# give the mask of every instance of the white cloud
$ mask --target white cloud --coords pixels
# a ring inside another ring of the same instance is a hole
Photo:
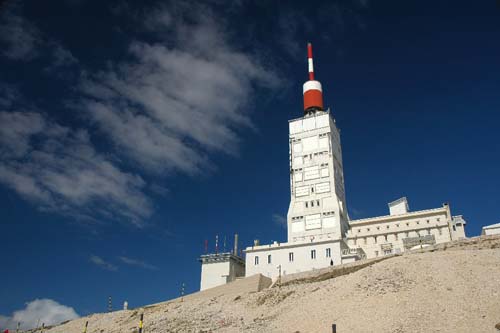
[[[102,268],[103,269],[110,271],[117,271],[118,269],[118,267],[106,261],[100,257],[99,256],[91,255],[89,259],[92,263]]]
[[[146,184],[139,176],[122,171],[105,156],[95,151],[87,132],[83,130],[76,130],[58,125],[37,112],[0,112],[0,177],[0,182],[9,187],[25,198],[36,203],[42,209],[70,215],[90,218],[102,216],[108,219],[123,218],[138,225],[142,224],[144,218],[149,217],[152,212],[152,205],[142,190]]]
[[[272,216],[272,220],[278,225],[282,227],[286,227],[287,223],[287,218],[279,214],[273,214]]]
[[[38,56],[38,48],[40,47],[42,37],[40,31],[29,21],[18,15],[14,14],[14,7],[5,9],[0,17],[0,41],[3,45],[1,53],[8,58],[15,60],[30,60]]]
[[[120,256],[119,259],[124,263],[128,265],[135,266],[146,269],[151,270],[157,270],[160,269],[156,266],[150,264],[143,261],[127,257],[123,256]]]
[[[0,16],[0,47],[2,55],[12,60],[21,61],[29,61],[39,57],[48,56],[50,64],[45,69],[52,70],[62,66],[69,66],[78,63],[78,61],[69,50],[63,47],[61,43],[52,39],[48,38],[38,29],[36,25],[18,13],[22,11],[22,5],[14,4],[7,4]]]
[[[72,307],[68,307],[50,299],[36,299],[27,303],[25,308],[14,312],[11,316],[0,316],[0,326],[1,330],[8,329],[12,330],[16,328],[18,322],[21,323],[21,328],[22,330],[35,328],[37,324],[42,325],[43,322],[47,326],[61,323],[61,322],[78,318],[79,316]]]
[[[275,87],[278,83],[278,78],[249,56],[232,46],[218,22],[208,11],[196,14],[197,8],[190,8],[194,23],[187,23],[177,11],[173,16],[167,9],[163,8],[151,13],[156,28],[173,39],[169,42],[148,43],[137,41],[131,43],[129,51],[134,60],[115,64],[110,70],[84,77],[79,88],[85,96],[79,103],[98,127],[126,154],[142,167],[151,172],[160,173],[175,170],[192,174],[210,166],[207,152],[237,153],[239,138],[237,131],[243,127],[253,127],[246,107],[256,87]]]

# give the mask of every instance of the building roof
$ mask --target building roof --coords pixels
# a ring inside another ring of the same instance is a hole
[[[496,223],[496,224],[489,225],[487,226],[483,226],[482,229],[489,229],[500,228],[500,223]]]
[[[447,206],[442,206],[444,207],[438,208],[416,211],[398,215],[387,215],[374,217],[366,218],[355,220],[350,220],[349,223],[350,226],[357,225],[361,225],[366,223],[370,223],[383,221],[388,220],[397,220],[403,218],[410,218],[422,215],[435,214],[442,213],[447,211]]]

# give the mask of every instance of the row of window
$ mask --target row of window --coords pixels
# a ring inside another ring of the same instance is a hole
[[[425,234],[424,233],[421,229],[420,231],[416,231],[418,237],[422,236]],[[359,238],[363,240],[365,245],[367,244],[367,239],[370,237],[360,237],[362,238]],[[395,236],[395,240],[399,240],[399,234],[397,233],[392,234]],[[385,242],[389,241],[388,240],[388,236],[387,234],[380,237],[384,237]],[[427,235],[431,235],[431,229],[426,229],[426,233]],[[374,243],[377,244],[377,240],[379,236],[373,236],[374,240]],[[441,236],[442,234],[442,229],[440,228],[438,228],[439,235]],[[405,232],[404,234],[407,239],[409,236],[409,232]],[[358,238],[354,238],[354,244],[357,245]]]
[[[331,250],[332,249],[328,248],[326,249],[325,250],[325,257],[327,258],[331,258]],[[314,249],[310,251],[310,258],[312,259],[316,259],[316,250]],[[293,262],[294,260],[294,254],[293,252],[289,252],[289,262]],[[272,263],[272,255],[269,254],[267,257],[267,263],[270,264]],[[254,259],[254,263],[255,265],[259,265],[259,256],[255,256]]]
[[[406,226],[410,227],[410,222],[406,222]],[[356,232],[360,233],[362,229],[360,228],[356,230],[358,231]],[[400,227],[400,223],[396,223],[396,227]],[[366,228],[366,230],[368,233],[371,229],[370,228]],[[390,227],[390,225],[386,225],[386,229],[389,229]],[[426,220],[427,224],[430,224],[430,220]],[[420,221],[416,221],[416,224],[419,225],[420,223]],[[379,230],[380,230],[380,226],[377,226],[376,229]],[[436,221],[439,222],[440,220],[440,218],[437,218]]]
[[[295,168],[297,169],[292,169],[293,172],[301,172],[305,169],[301,168]],[[323,163],[319,165],[321,166],[319,167],[328,167],[328,163]]]
[[[323,212],[322,215],[325,216],[331,216],[335,214],[335,212],[333,211],[329,211],[327,212]],[[303,216],[295,216],[297,217],[292,217],[292,221],[302,220],[305,217]]]
[[[314,207],[315,205],[315,201],[316,203],[316,204],[319,208],[320,204],[320,201],[318,200],[311,200],[310,203],[306,201],[305,204],[305,208],[308,208],[310,204],[310,207]]]

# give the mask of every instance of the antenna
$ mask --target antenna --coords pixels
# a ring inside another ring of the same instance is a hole
[[[314,75],[313,56],[312,49],[312,45],[310,42],[307,44],[308,56],[308,62],[309,76],[309,80],[312,81],[314,80]]]
[[[235,256],[238,256],[238,234],[235,234],[234,237],[234,252],[233,252]]]
[[[319,110],[324,110],[322,92],[322,88],[321,83],[314,78],[313,54],[312,53],[312,44],[308,42],[307,46],[308,56],[308,64],[309,80],[305,82],[303,86],[304,108],[304,114],[313,114]]]

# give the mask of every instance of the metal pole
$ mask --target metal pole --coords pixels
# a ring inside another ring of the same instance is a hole
[[[110,295],[108,298],[108,312],[112,312],[112,298]]]
[[[181,286],[181,302],[183,302],[183,300],[185,289],[185,283],[183,282]]]
[[[336,333],[337,332],[336,328],[336,324],[332,324],[332,333]]]
[[[139,325],[139,332],[137,333],[142,333],[143,329],[143,318],[144,314],[142,313],[141,313]]]
[[[83,331],[83,333],[87,333],[88,323],[88,321],[86,321]]]
[[[45,329],[44,324],[45,323],[42,323],[41,332],[42,333],[44,332],[44,327]]]
[[[279,271],[278,286],[281,287],[281,265],[278,266]]]
[[[19,333],[20,326],[20,322],[17,323],[16,333]]]

